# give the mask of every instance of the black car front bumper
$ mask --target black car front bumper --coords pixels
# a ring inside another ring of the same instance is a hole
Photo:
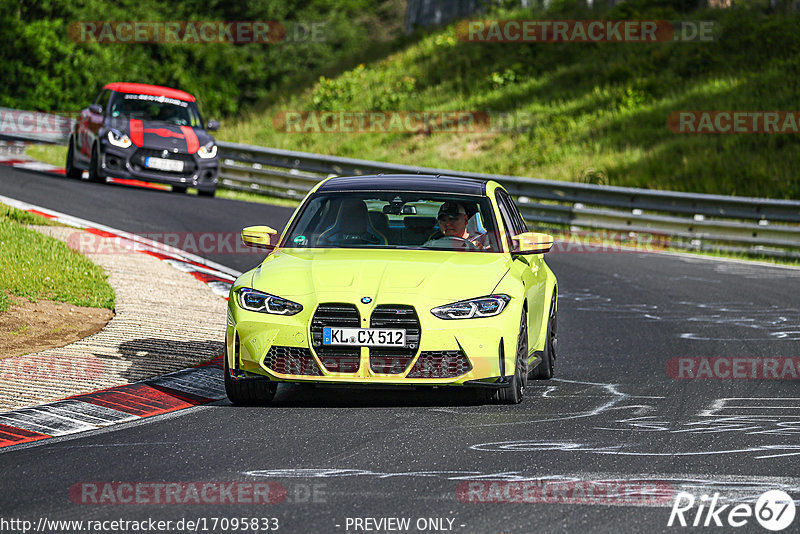
[[[132,146],[125,148],[116,147],[107,142],[102,144],[100,152],[102,173],[107,177],[131,179],[188,187],[193,187],[203,191],[215,191],[218,182],[219,166],[217,157],[205,159],[193,154],[177,152],[166,150]],[[183,171],[170,171],[151,168],[146,165],[147,157],[183,162]]]

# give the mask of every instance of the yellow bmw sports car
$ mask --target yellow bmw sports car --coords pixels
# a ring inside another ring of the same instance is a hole
[[[263,225],[243,229],[244,243],[272,250],[260,266],[239,276],[231,290],[227,313],[225,383],[228,399],[238,404],[267,404],[273,400],[279,382],[398,387],[449,386],[479,388],[494,403],[520,403],[528,379],[551,379],[556,356],[557,280],[542,256],[554,243],[550,235],[529,232],[509,194],[496,182],[439,176],[385,175],[329,178],[316,186],[300,205],[275,245],[270,244],[276,231]]]

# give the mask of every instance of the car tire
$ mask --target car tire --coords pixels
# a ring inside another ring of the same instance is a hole
[[[100,167],[99,156],[99,145],[95,145],[92,150],[91,155],[89,169],[89,181],[96,183],[105,183],[105,178]]]
[[[231,376],[226,348],[224,359],[224,382],[226,394],[228,398],[233,404],[240,405],[267,405],[271,403],[276,393],[278,384],[266,378],[262,379],[257,378],[249,379],[234,380]]]
[[[173,185],[171,190],[175,193],[181,194],[185,194],[187,190],[187,186]]]
[[[547,337],[541,361],[531,372],[531,378],[538,380],[546,380],[553,377],[556,357],[557,343],[557,297],[554,291],[551,303],[547,326]]]
[[[500,389],[494,390],[490,398],[491,401],[500,404],[519,404],[523,399],[525,386],[527,382],[528,372],[527,366],[528,358],[528,340],[527,313],[523,312],[521,319],[516,352],[514,375],[508,385]]]
[[[75,166],[74,161],[74,138],[70,136],[68,144],[68,150],[66,158],[65,169],[65,174],[67,178],[74,179],[81,179],[83,171],[79,168]]]
[[[212,189],[208,190],[199,189],[198,191],[198,195],[204,197],[214,197],[215,195],[216,189]]]

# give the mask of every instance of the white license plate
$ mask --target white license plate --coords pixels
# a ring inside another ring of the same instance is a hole
[[[394,347],[405,347],[405,330],[397,329],[355,328],[346,328],[324,327],[323,332],[323,345],[373,346]]]
[[[178,172],[182,172],[184,168],[184,162],[180,160],[173,160],[151,157],[147,157],[145,160],[145,166],[149,168],[168,171]]]

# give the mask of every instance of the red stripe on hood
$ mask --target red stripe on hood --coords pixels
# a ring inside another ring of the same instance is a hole
[[[164,128],[149,128],[144,130],[145,133],[152,133],[157,135],[161,137],[173,137],[183,139],[186,137],[180,133],[174,132],[168,129]]]
[[[194,131],[191,127],[185,126],[181,126],[180,128],[183,133],[186,140],[187,149],[190,154],[194,154],[199,148],[199,141]]]
[[[133,144],[139,147],[143,147],[143,125],[141,120],[137,119],[131,119],[130,122],[130,138]]]

